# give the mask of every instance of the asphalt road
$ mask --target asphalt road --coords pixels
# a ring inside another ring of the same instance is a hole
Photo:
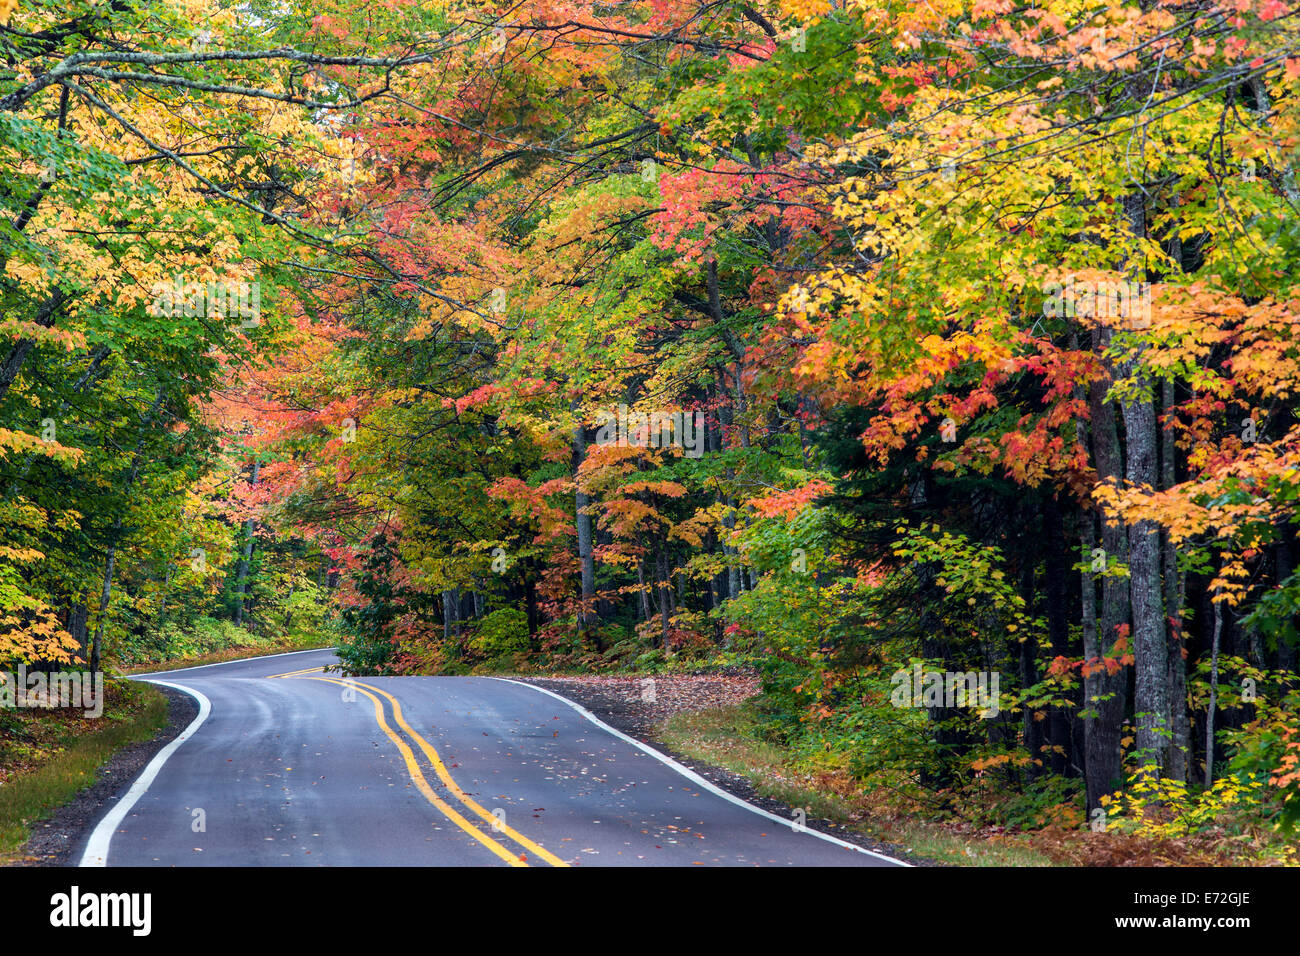
[[[562,699],[530,686],[492,678],[420,677],[346,679],[320,670],[337,661],[332,651],[313,651],[163,673],[144,678],[188,690],[200,698],[199,721],[163,750],[84,841],[80,863],[92,866],[508,866],[741,866],[768,865],[898,866],[899,862],[855,849],[759,813],[590,719]]]

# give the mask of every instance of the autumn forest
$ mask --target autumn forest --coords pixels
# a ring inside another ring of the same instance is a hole
[[[755,737],[880,808],[986,827],[1234,844],[1234,862],[1295,863],[1300,792],[1300,9],[1284,0],[680,0],[475,2],[407,0],[0,0],[0,666],[125,671],[214,654],[333,645],[354,674],[754,674],[762,691],[746,705]]]

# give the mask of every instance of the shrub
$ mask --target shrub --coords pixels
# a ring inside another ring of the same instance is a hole
[[[529,649],[527,615],[521,610],[514,608],[501,608],[485,615],[478,623],[474,633],[469,639],[469,647],[475,653],[490,660],[524,652]]]

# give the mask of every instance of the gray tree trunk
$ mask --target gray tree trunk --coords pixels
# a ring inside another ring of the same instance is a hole
[[[1135,662],[1135,714],[1139,759],[1161,771],[1170,744],[1168,677],[1168,653],[1163,608],[1160,527],[1152,521],[1141,521],[1128,525],[1129,549],[1129,582],[1133,622],[1132,639]],[[1140,369],[1138,356],[1124,362],[1120,371],[1128,390],[1122,404],[1126,445],[1126,478],[1132,486],[1153,490],[1159,486],[1157,420],[1150,379]],[[1124,199],[1129,228],[1136,237],[1145,235],[1144,198],[1139,192]]]
[[[77,601],[70,607],[69,614],[68,632],[77,644],[79,657],[88,663],[90,650],[88,642],[88,609],[84,601]]]
[[[444,624],[444,639],[449,639],[454,635],[460,637],[460,598],[459,589],[454,588],[442,591]]]
[[[1137,729],[1137,748],[1143,760],[1161,768],[1169,745],[1168,651],[1164,623],[1159,527],[1151,521],[1140,521],[1129,525],[1129,581],[1133,621],[1133,646],[1135,661],[1135,714]],[[1152,401],[1139,399],[1124,405],[1124,415],[1127,437],[1127,476],[1130,482],[1154,488],[1156,484],[1155,414]]]
[[[1212,653],[1209,703],[1206,722],[1206,742],[1205,787],[1212,786],[1214,778],[1215,724],[1218,690],[1218,666],[1222,627],[1222,603],[1215,600],[1214,605],[1214,620],[1212,640]]]
[[[1103,657],[1110,656],[1121,625],[1129,622],[1129,591],[1127,581],[1107,574],[1102,580],[1102,604],[1095,645],[1085,649],[1089,673],[1085,675],[1085,737],[1087,805],[1090,811],[1100,805],[1100,798],[1112,792],[1122,781],[1121,731],[1126,709],[1126,680],[1123,671],[1112,674],[1100,663]],[[1104,380],[1091,383],[1089,395],[1093,455],[1099,480],[1116,479],[1123,473],[1114,405],[1106,400],[1109,383]],[[1107,562],[1128,560],[1127,536],[1122,525],[1102,516],[1102,546]],[[1101,355],[1109,345],[1109,331],[1096,329],[1092,338],[1094,354]]]

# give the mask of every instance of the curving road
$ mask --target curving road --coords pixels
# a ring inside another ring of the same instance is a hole
[[[213,665],[144,677],[188,692],[201,702],[197,720],[155,759],[91,832],[80,849],[82,866],[335,866],[794,865],[893,866],[906,865],[790,825],[719,791],[674,762],[602,725],[567,700],[534,687],[493,678],[421,677],[345,679],[322,670],[338,660],[326,649]]]

